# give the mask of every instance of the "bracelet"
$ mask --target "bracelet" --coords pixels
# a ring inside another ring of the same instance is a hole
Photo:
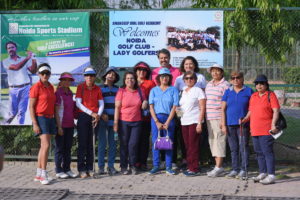
[[[158,121],[158,119],[154,120],[155,122],[156,124]]]

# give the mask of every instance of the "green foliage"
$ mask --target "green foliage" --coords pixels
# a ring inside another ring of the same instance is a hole
[[[300,84],[300,67],[287,67],[282,71],[284,71],[283,76],[284,81],[289,84]]]

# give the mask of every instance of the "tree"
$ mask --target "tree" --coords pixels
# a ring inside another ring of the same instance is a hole
[[[227,48],[232,47],[236,49],[237,58],[235,64],[235,69],[240,70],[241,51],[243,47],[248,46],[256,48],[263,54],[268,62],[274,61],[285,62],[286,60],[286,55],[291,52],[293,46],[300,38],[300,12],[291,12],[287,9],[281,9],[281,7],[300,7],[300,1],[287,0],[283,1],[279,0],[250,0],[246,1],[242,0],[192,0],[193,3],[192,8],[235,8],[224,12],[224,43]],[[170,6],[178,0],[165,0],[162,7],[166,8]]]

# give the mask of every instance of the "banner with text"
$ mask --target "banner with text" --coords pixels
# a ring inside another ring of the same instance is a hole
[[[137,62],[142,61],[146,62],[152,67],[157,67],[159,64],[156,53],[160,49],[165,48],[169,50],[171,54],[170,64],[178,68],[184,57],[189,56],[194,56],[197,60],[200,68],[206,68],[216,63],[223,65],[223,11],[111,11],[110,14],[109,62],[110,66],[121,67],[133,67]]]
[[[0,123],[4,125],[27,125],[31,124],[28,107],[28,95],[30,86],[40,80],[36,73],[37,67],[40,63],[48,63],[51,67],[51,76],[49,81],[53,84],[57,84],[59,76],[62,72],[69,72],[75,75],[75,83],[79,82],[84,68],[90,64],[90,52],[89,13],[85,12],[79,12],[77,13],[53,13],[31,14],[9,14],[1,15],[1,95],[0,104],[1,108],[0,115],[2,119]]]

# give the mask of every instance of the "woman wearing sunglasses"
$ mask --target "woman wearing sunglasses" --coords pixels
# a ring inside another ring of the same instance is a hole
[[[31,87],[29,97],[30,95],[30,101],[29,105],[30,115],[33,125],[33,129],[35,136],[39,137],[41,143],[38,155],[37,170],[36,175],[33,181],[38,181],[42,184],[45,185],[50,183],[52,179],[48,176],[48,172],[46,170],[48,157],[48,153],[50,145],[51,135],[56,135],[56,126],[54,114],[56,96],[55,98],[54,88],[50,82],[48,81],[50,77],[51,73],[51,68],[47,63],[43,63],[38,66],[38,75],[40,79],[38,82]]]
[[[187,160],[187,164],[188,170],[183,173],[189,177],[199,175],[199,149],[200,135],[202,131],[202,124],[204,120],[205,106],[205,95],[202,89],[196,86],[197,76],[195,72],[187,71],[183,76],[184,81],[186,86],[183,89],[182,96],[179,103],[183,113],[181,119],[181,123],[182,133],[184,140],[186,150]]]
[[[275,159],[273,149],[274,139],[270,132],[270,131],[275,132],[277,131],[275,124],[278,119],[279,115],[280,106],[277,98],[274,92],[270,92],[268,80],[265,75],[258,75],[254,82],[257,93],[256,91],[251,97],[249,104],[249,110],[247,116],[240,123],[244,123],[250,120],[250,128],[255,153],[256,152],[259,169],[259,175],[253,179],[255,183],[256,182],[260,182],[262,184],[270,184],[275,183]]]
[[[227,137],[231,153],[232,171],[226,177],[233,178],[244,178],[247,174],[249,152],[249,144],[248,146],[250,132],[249,131],[249,123],[242,124],[241,128],[240,125],[239,120],[245,117],[248,111],[249,101],[253,91],[252,89],[244,85],[244,77],[242,72],[233,71],[231,74],[231,82],[232,86],[226,90],[222,98],[222,104],[221,123],[222,131],[227,134]],[[241,159],[240,159],[239,155],[241,155]]]

